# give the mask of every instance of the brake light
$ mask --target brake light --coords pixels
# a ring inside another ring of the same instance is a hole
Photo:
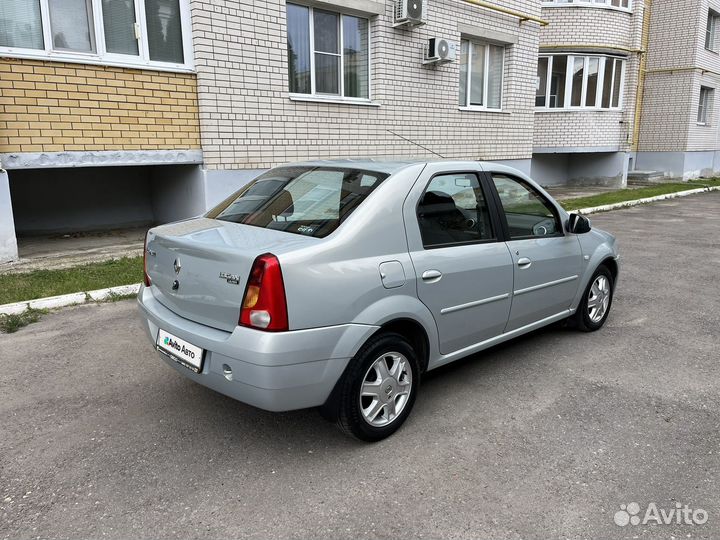
[[[151,280],[148,273],[147,268],[147,254],[148,256],[147,241],[148,235],[146,232],[143,251],[143,263],[144,283],[147,287],[151,286]]]
[[[268,253],[258,256],[254,261],[247,284],[239,321],[240,325],[251,327],[268,331],[288,331],[288,321],[286,297],[280,263],[275,255]]]

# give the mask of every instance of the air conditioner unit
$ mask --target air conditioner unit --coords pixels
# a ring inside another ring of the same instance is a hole
[[[456,44],[445,39],[435,37],[428,40],[424,61],[424,64],[446,63],[455,61],[457,57],[457,48]]]
[[[394,27],[405,26],[416,26],[425,24],[425,4],[428,0],[395,0],[395,6]]]

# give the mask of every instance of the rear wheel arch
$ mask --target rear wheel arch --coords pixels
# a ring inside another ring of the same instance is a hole
[[[358,349],[360,352],[371,340],[376,340],[384,335],[397,335],[405,339],[416,353],[421,374],[425,372],[429,363],[430,347],[429,336],[423,325],[415,319],[407,318],[398,318],[382,323],[379,328],[362,343]],[[333,422],[337,421],[337,406],[342,383],[353,364],[354,357],[348,363],[325,402],[320,408],[321,414],[328,420]]]
[[[428,367],[430,346],[428,334],[422,324],[415,320],[406,318],[392,320],[384,323],[372,337],[374,337],[382,333],[395,333],[400,335],[407,339],[417,354],[420,365],[421,372],[425,372]]]

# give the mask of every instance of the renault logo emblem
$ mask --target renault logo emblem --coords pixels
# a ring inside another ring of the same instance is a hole
[[[176,275],[180,273],[182,266],[180,260],[177,258],[176,258],[173,264],[174,272],[175,270]]]

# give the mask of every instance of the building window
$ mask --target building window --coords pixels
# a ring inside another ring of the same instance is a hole
[[[543,6],[581,6],[604,7],[611,7],[625,9],[629,10],[631,7],[631,0],[542,0]]]
[[[18,57],[43,58],[90,63],[156,67],[162,69],[187,69],[191,68],[188,0],[0,0],[0,54]]]
[[[490,44],[465,40],[461,40],[460,65],[459,101],[461,107],[479,108],[499,111],[502,107],[502,93],[505,47]]]
[[[88,0],[48,0],[48,6],[50,17],[50,21],[53,49],[59,51],[64,51],[94,53],[96,49],[95,46],[92,7]]]
[[[716,51],[716,32],[718,21],[720,14],[717,13],[709,9],[708,14],[706,31],[705,42],[705,48],[712,51]]]
[[[617,109],[621,107],[622,86],[625,66],[625,60],[613,57],[597,56],[554,55],[539,57],[536,87],[536,107],[550,109],[580,108],[587,109]]]
[[[701,86],[699,100],[697,123],[701,125],[708,125],[711,117],[714,92],[714,89],[705,86]]]
[[[368,19],[287,3],[287,32],[289,93],[364,99],[369,99],[369,23]]]
[[[103,21],[105,38],[105,43],[107,52],[116,54],[139,55],[138,41],[135,36],[134,27],[136,19],[136,15],[134,3],[130,2],[113,0],[102,0]]]
[[[0,0],[0,48],[11,47],[25,49],[43,49],[43,31],[41,19],[40,0]]]

